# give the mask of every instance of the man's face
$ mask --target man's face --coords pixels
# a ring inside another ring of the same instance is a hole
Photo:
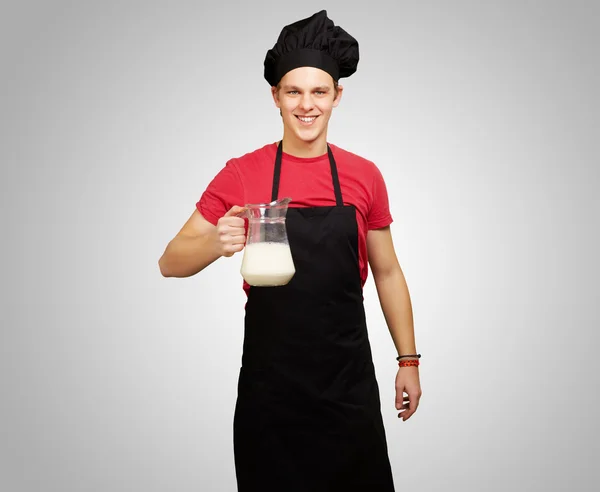
[[[333,108],[339,104],[343,88],[338,85],[337,96],[334,87],[334,82],[331,76],[325,71],[312,67],[300,67],[289,72],[280,80],[279,89],[272,88],[273,96],[276,106],[281,109],[283,121],[286,131],[292,133],[300,140],[306,142],[313,142],[326,133],[328,123]]]

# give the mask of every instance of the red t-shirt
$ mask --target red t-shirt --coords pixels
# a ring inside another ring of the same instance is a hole
[[[277,143],[273,143],[238,158],[230,159],[222,170],[212,180],[196,205],[197,209],[206,220],[216,225],[219,219],[234,205],[243,206],[250,203],[263,203],[271,201],[272,186]],[[353,205],[356,209],[358,229],[359,268],[363,287],[366,281],[368,273],[368,262],[366,242],[367,231],[388,226],[392,223],[386,186],[383,177],[374,163],[329,143],[336,162],[344,205]],[[299,158],[283,152],[281,172],[278,198],[291,197],[290,207],[332,206],[336,204],[329,161],[327,153],[315,158]],[[244,288],[247,293],[249,287],[244,281]]]

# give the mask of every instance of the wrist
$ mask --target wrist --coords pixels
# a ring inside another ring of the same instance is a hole
[[[421,354],[413,353],[411,354],[400,354],[396,359],[397,361],[408,360],[418,360],[421,358]]]
[[[421,354],[400,354],[396,359],[400,368],[407,367],[419,367],[420,363],[419,359],[421,358]]]

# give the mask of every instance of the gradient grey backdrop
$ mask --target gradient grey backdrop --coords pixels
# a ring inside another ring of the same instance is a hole
[[[0,490],[8,492],[151,492],[234,491],[232,420],[242,341],[243,294],[239,272],[241,256],[220,260],[199,276],[186,280],[161,278],[156,260],[190,214],[203,189],[227,160],[280,138],[281,123],[262,75],[262,61],[284,25],[321,9],[360,40],[362,58],[356,75],[344,81],[344,97],[332,120],[328,140],[377,162],[387,181],[394,218],[393,237],[412,294],[424,394],[418,413],[406,423],[398,421],[394,407],[395,354],[370,276],[365,292],[370,331],[397,490],[442,491],[593,491],[599,488],[598,362],[599,168],[600,7],[593,1],[524,1],[350,2],[119,2],[4,2],[0,13],[1,115],[2,290],[0,316]]]

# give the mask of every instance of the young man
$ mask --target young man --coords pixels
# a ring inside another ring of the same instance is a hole
[[[244,287],[247,294],[244,344],[234,421],[234,451],[239,492],[393,492],[394,488],[364,312],[362,291],[370,265],[385,318],[400,359],[396,382],[396,408],[404,421],[416,411],[421,395],[410,296],[394,250],[390,228],[391,220],[385,183],[375,164],[327,142],[327,128],[332,111],[341,101],[343,90],[337,79],[354,74],[358,63],[358,42],[321,12],[285,27],[265,60],[265,76],[283,121],[283,139],[238,158],[230,160],[207,187],[191,217],[168,245],[158,264],[164,277],[186,277],[198,273],[221,256],[231,256],[245,248],[245,223],[238,215],[245,203],[263,203],[287,196],[292,198],[285,223],[297,274],[284,287]]]

